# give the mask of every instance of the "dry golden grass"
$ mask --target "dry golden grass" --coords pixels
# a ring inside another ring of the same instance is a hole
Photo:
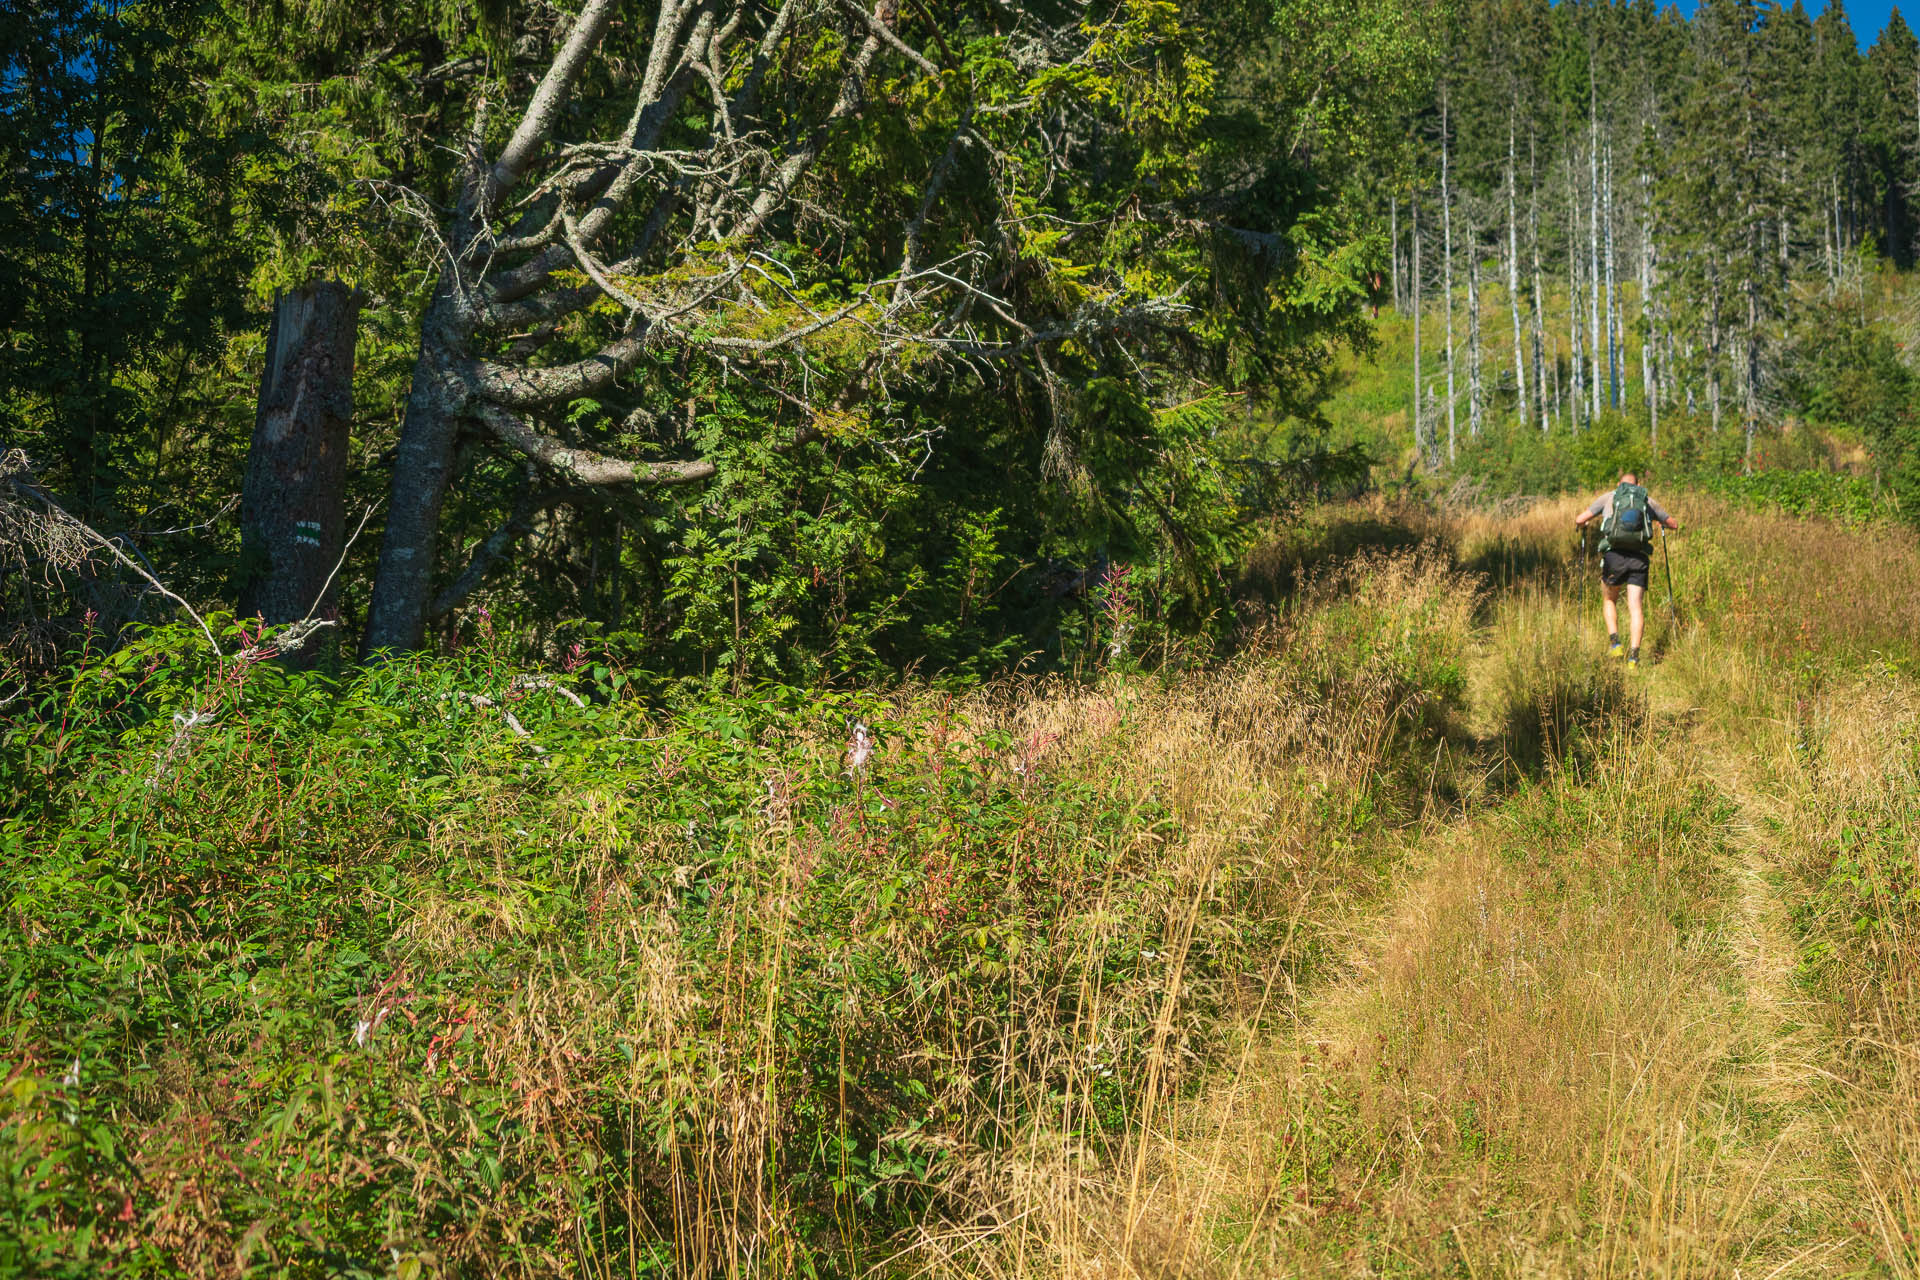
[[[1676,664],[1677,682],[1692,703],[1707,708],[1723,785],[1746,812],[1754,864],[1783,890],[1796,944],[1795,997],[1781,1019],[1788,1044],[1809,1049],[1797,1080],[1804,1091],[1825,1089],[1856,1184],[1857,1202],[1846,1218],[1889,1275],[1920,1276],[1920,918],[1913,889],[1920,881],[1920,689],[1913,676],[1920,649],[1920,551],[1909,532],[1856,530],[1709,507],[1724,528],[1699,558],[1706,626]]]
[[[1910,653],[1920,627],[1920,561],[1909,538],[1754,515],[1677,497],[1697,533],[1673,544],[1681,626],[1651,600],[1649,651],[1662,660],[1631,686],[1597,660],[1597,594],[1569,553],[1574,502],[1544,503],[1510,517],[1453,521],[1376,507],[1326,514],[1320,537],[1278,544],[1249,567],[1248,585],[1277,594],[1328,575],[1324,547],[1417,546],[1492,583],[1465,667],[1472,692],[1460,726],[1480,740],[1480,769],[1520,790],[1405,831],[1394,886],[1376,917],[1356,912],[1367,896],[1294,900],[1301,927],[1344,942],[1341,962],[1249,1009],[1235,1043],[1188,1092],[1155,1085],[1155,1104],[1117,1151],[1087,1152],[1044,1125],[1024,1134],[993,1207],[958,1248],[931,1234],[913,1259],[941,1275],[1222,1277],[1287,1275],[1666,1276],[1920,1275],[1912,1233],[1920,1223],[1920,944],[1901,925],[1854,953],[1841,943],[1849,906],[1822,895],[1842,831],[1920,814],[1920,698],[1911,679],[1885,670],[1832,682],[1832,673]],[[1221,720],[1248,692],[1223,682],[1197,693],[1188,715]],[[1911,919],[1887,894],[1920,881],[1919,872],[1868,886],[1883,919]],[[1254,718],[1298,742],[1300,720],[1256,697]],[[1243,778],[1204,813],[1233,815],[1248,792]],[[1268,840],[1301,820],[1280,795]],[[1188,765],[1195,777],[1220,775],[1203,753]],[[1822,958],[1819,990],[1807,988],[1810,958]]]

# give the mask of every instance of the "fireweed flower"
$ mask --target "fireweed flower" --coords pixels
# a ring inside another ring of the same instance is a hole
[[[355,1023],[353,1038],[356,1047],[365,1048],[371,1035],[387,1017],[391,1011],[391,1007],[382,1007],[369,1019],[361,1019]]]
[[[857,774],[867,763],[872,753],[872,740],[869,728],[863,722],[855,722],[847,754],[848,773]]]

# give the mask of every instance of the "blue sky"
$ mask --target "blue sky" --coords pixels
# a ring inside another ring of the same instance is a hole
[[[1895,0],[1846,0],[1845,10],[1860,47],[1863,52],[1875,42],[1895,5]],[[1824,0],[1802,0],[1810,15],[1817,16],[1825,7]],[[1696,7],[1696,0],[1676,0],[1679,11],[1690,15]],[[1911,0],[1902,10],[1902,16],[1911,24],[1913,20],[1911,11],[1920,6],[1920,0]],[[1779,0],[1783,4],[1790,5],[1791,0]]]

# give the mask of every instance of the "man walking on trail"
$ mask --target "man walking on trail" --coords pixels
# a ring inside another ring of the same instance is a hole
[[[1609,657],[1626,656],[1629,667],[1637,667],[1644,629],[1644,596],[1648,583],[1654,524],[1676,531],[1680,523],[1652,501],[1634,472],[1625,472],[1614,492],[1599,497],[1574,520],[1577,528],[1597,519],[1601,522],[1600,552],[1604,618],[1608,631]],[[1617,603],[1623,585],[1626,590],[1630,621],[1629,646],[1622,645],[1618,624]]]

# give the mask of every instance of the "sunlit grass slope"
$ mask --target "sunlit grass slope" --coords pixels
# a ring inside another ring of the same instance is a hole
[[[1920,556],[1909,538],[1749,513],[1683,496],[1697,534],[1675,541],[1676,610],[1658,584],[1649,669],[1631,676],[1601,658],[1593,587],[1563,571],[1572,504],[1548,505],[1509,520],[1350,513],[1347,529],[1435,540],[1488,572],[1465,701],[1493,787],[1447,821],[1408,831],[1393,892],[1353,933],[1346,967],[1276,1015],[1243,1026],[1241,1048],[1151,1132],[1135,1132],[1132,1162],[1107,1174],[1105,1212],[1025,1206],[1059,1221],[1007,1271],[1079,1275],[1916,1275],[1920,1150],[1915,1127],[1920,1012],[1915,985],[1920,651]],[[1266,571],[1284,573],[1302,557],[1276,547]]]

